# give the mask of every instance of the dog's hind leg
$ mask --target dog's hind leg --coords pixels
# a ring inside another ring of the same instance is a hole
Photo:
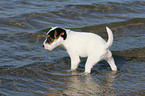
[[[111,68],[113,71],[117,71],[117,66],[115,64],[113,57],[112,56],[106,59],[106,60],[109,64]]]
[[[112,54],[109,50],[108,53],[108,55],[105,60],[109,63],[110,66],[113,71],[117,71],[117,65],[116,67],[115,62],[112,56]]]

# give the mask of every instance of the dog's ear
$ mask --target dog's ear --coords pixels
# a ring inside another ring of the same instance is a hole
[[[55,30],[56,34],[55,32],[54,37],[56,37],[56,38],[60,36],[63,38],[64,41],[67,37],[66,31],[64,29],[60,28],[56,28]]]

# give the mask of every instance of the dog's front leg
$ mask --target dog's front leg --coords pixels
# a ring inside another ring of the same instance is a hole
[[[80,62],[80,57],[75,55],[70,55],[71,61],[71,70],[76,70]]]

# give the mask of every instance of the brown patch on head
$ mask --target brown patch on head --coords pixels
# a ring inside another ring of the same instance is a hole
[[[57,39],[57,31],[55,29],[54,38]]]
[[[67,37],[66,30],[65,30],[61,28],[56,28],[55,30],[57,33],[56,37],[59,38],[61,36],[63,39],[64,41]]]
[[[47,35],[47,38],[51,37],[49,36],[51,35]]]
[[[67,35],[66,36],[66,31],[64,29],[60,28],[57,28],[53,30],[48,33],[47,37],[47,41],[45,41],[49,44],[51,44],[57,40],[60,36],[65,40]]]

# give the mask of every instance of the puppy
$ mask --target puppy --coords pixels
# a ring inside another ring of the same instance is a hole
[[[91,73],[91,68],[97,63],[102,60],[106,60],[110,66],[113,71],[117,71],[117,67],[116,66],[113,58],[112,55],[111,51],[109,49],[113,42],[113,34],[111,30],[107,27],[106,28],[108,35],[109,38],[107,42],[102,38],[100,36],[93,33],[79,32],[72,31],[67,29],[57,27],[53,27],[48,31],[47,36],[43,44],[43,47],[48,50],[52,50],[57,47],[61,45],[65,46],[64,47],[67,51],[70,56],[71,60],[71,70],[73,70],[77,69],[78,66],[80,61],[80,57],[87,57],[87,60],[85,66],[85,73]]]

